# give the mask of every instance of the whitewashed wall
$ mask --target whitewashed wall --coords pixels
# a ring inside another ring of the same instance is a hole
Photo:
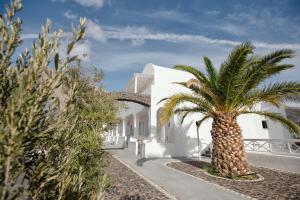
[[[183,87],[173,83],[175,82],[186,81],[193,77],[191,75],[181,71],[161,67],[153,65],[154,77],[154,83],[151,88],[151,135],[153,139],[146,144],[146,157],[155,157],[196,156],[198,155],[197,142],[197,138],[195,121],[200,119],[202,115],[192,115],[186,118],[183,124],[181,124],[181,116],[175,116],[170,123],[170,127],[174,132],[174,138],[173,142],[164,142],[162,141],[158,142],[156,137],[157,133],[157,110],[163,106],[163,102],[158,104],[159,101],[164,98],[177,93],[185,92],[189,92],[189,90]],[[199,131],[203,150],[211,141],[210,135],[211,121],[203,123]],[[149,71],[150,66],[146,65],[146,70]]]
[[[145,74],[153,74],[154,78],[153,83],[142,93],[144,94],[151,95],[151,105],[149,115],[149,137],[144,142],[143,156],[148,157],[167,157],[190,156],[198,156],[197,135],[195,121],[201,119],[201,114],[195,114],[186,118],[183,124],[180,123],[182,117],[178,116],[174,116],[171,120],[169,130],[174,131],[174,138],[170,141],[159,141],[157,138],[157,110],[162,107],[163,103],[157,103],[162,99],[171,95],[182,92],[190,92],[187,89],[179,85],[173,84],[173,82],[180,82],[189,80],[193,76],[182,71],[162,67],[151,64],[147,64],[142,72]],[[268,129],[263,129],[262,124],[262,120],[267,120],[263,117],[251,114],[253,115],[245,115],[238,117],[238,121],[241,127],[244,139],[249,139],[253,138],[258,139],[274,139],[291,138],[290,133],[280,125],[270,120],[267,119]],[[212,120],[207,120],[202,125],[199,130],[201,149],[204,150],[209,147],[211,140],[210,132]],[[136,114],[142,111],[146,107],[133,103],[128,103],[128,110],[121,112],[120,115],[123,118],[131,114]],[[280,113],[285,115],[284,107],[278,108],[265,104],[260,104],[255,108],[258,110],[266,110]]]

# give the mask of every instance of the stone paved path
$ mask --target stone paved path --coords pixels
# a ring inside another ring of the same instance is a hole
[[[168,192],[173,195],[178,199],[183,200],[242,200],[247,198],[231,191],[224,189],[220,187],[179,172],[175,170],[168,168],[165,164],[169,162],[179,161],[175,159],[140,159],[132,154],[132,153],[125,150],[121,150],[119,151],[110,151],[113,155],[124,162],[140,174],[158,185]]]
[[[282,200],[300,200],[300,174],[286,172],[259,167],[251,166],[252,171],[256,172],[264,177],[264,181],[252,182],[239,182],[231,180],[222,179],[206,175],[200,168],[208,165],[208,162],[194,161],[186,161],[182,162],[177,162],[169,163],[168,166],[181,171],[202,179],[219,185],[233,190],[240,193],[247,195],[259,200],[271,200],[275,199]]]
[[[105,200],[169,200],[170,198],[150,184],[119,161],[112,156],[109,169],[108,169],[112,183],[112,185],[106,190],[105,195]]]

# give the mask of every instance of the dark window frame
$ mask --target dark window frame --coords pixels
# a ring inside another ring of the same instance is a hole
[[[262,128],[264,129],[268,129],[268,124],[266,120],[262,120]]]

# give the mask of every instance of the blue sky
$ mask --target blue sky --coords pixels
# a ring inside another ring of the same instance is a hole
[[[275,1],[269,0],[247,0],[233,1],[225,0],[221,1],[205,0],[81,0],[24,0],[24,8],[19,15],[24,20],[23,32],[22,36],[24,40],[22,47],[29,47],[39,31],[42,24],[49,18],[53,21],[53,29],[61,28],[69,32],[72,23],[77,23],[80,16],[85,16],[88,20],[86,41],[76,49],[76,53],[89,55],[83,59],[87,67],[93,65],[103,70],[105,74],[104,86],[110,90],[122,90],[131,77],[133,73],[141,72],[145,64],[152,63],[170,68],[176,64],[186,64],[202,68],[203,64],[202,57],[207,56],[211,58],[216,66],[220,65],[234,46],[243,41],[251,41],[256,47],[256,54],[264,54],[280,48],[293,48],[296,52],[296,57],[288,61],[296,65],[295,69],[285,72],[269,81],[288,80],[300,81],[300,1],[296,0]],[[0,4],[0,12],[4,12],[3,6],[9,0],[2,0]]]

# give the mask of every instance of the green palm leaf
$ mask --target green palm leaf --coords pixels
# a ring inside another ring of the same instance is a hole
[[[176,94],[164,99],[165,103],[163,109],[161,120],[165,124],[173,114],[177,114],[182,115],[182,123],[187,116],[199,117],[195,113],[200,113],[200,120],[196,121],[197,129],[206,119],[213,118],[212,128],[211,133],[213,146],[212,161],[212,166],[216,170],[223,176],[232,178],[232,174],[245,175],[250,171],[245,156],[242,133],[237,121],[238,116],[244,114],[255,114],[263,116],[280,123],[292,133],[300,136],[300,128],[294,123],[278,113],[252,110],[256,105],[264,102],[279,106],[286,101],[291,101],[300,102],[300,82],[279,82],[262,87],[262,85],[267,79],[276,75],[283,71],[295,67],[282,61],[294,56],[294,51],[284,49],[273,52],[264,56],[257,56],[253,55],[254,47],[249,43],[243,43],[234,49],[219,69],[215,68],[209,58],[204,57],[205,71],[200,71],[193,67],[183,65],[175,66],[175,68],[192,74],[195,77],[185,82],[178,82],[176,83],[190,90],[190,92]]]
[[[232,114],[237,116],[247,110],[251,110],[253,106],[259,103],[264,102],[270,103],[276,106],[280,106],[284,101],[293,101],[300,102],[300,82],[280,82],[261,87],[265,80],[283,71],[294,67],[294,65],[283,63],[284,59],[292,58],[294,55],[294,51],[286,49],[278,50],[263,56],[257,56],[253,55],[254,48],[248,41],[236,47],[230,54],[225,62],[221,65],[220,69],[215,68],[208,57],[204,57],[205,72],[200,71],[193,67],[184,65],[178,65],[174,68],[180,70],[190,73],[195,77],[185,82],[175,82],[178,84],[190,90],[190,93],[184,93],[173,95],[161,101],[166,101],[163,114],[162,121],[166,122],[173,113],[184,115],[183,119],[190,114],[198,111],[206,115],[216,116],[220,113],[231,115]],[[191,105],[189,110],[187,107],[181,108],[186,102]],[[275,117],[280,118],[276,115]]]
[[[201,72],[193,67],[185,65],[177,65],[173,68],[187,72],[195,76],[195,78],[197,78],[201,83],[205,84],[209,84],[209,81],[206,75]]]
[[[161,122],[164,123],[168,122],[168,121],[174,112],[175,109],[179,109],[179,107],[182,103],[186,103],[187,102],[193,105],[194,107],[197,106],[199,110],[203,110],[203,112],[209,112],[212,107],[210,103],[203,99],[194,96],[189,94],[180,93],[178,94],[172,95],[172,96],[164,100],[166,101],[164,106],[161,118]]]
[[[197,128],[199,128],[203,122],[209,119],[210,118],[212,117],[210,116],[204,116],[203,118],[197,121],[196,122]]]
[[[189,114],[198,113],[206,114],[207,110],[199,108],[200,107],[181,107],[183,108],[179,108],[175,109],[173,113],[176,114],[182,115],[181,124],[183,123],[185,119]]]

